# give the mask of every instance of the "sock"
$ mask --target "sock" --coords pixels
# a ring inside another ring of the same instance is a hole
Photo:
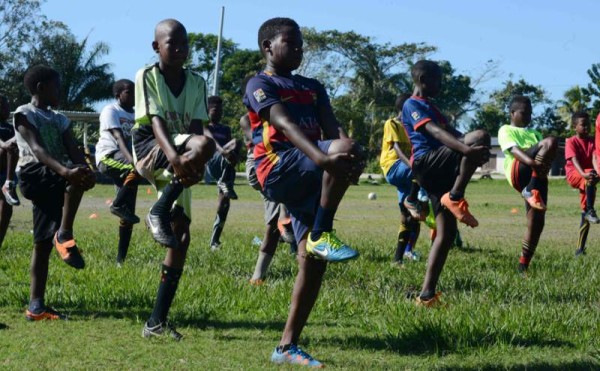
[[[177,199],[183,190],[184,189],[183,185],[173,178],[164,188],[160,197],[158,201],[153,205],[151,210],[152,214],[157,215],[168,215],[172,208],[173,204]]]
[[[117,263],[121,263],[125,260],[132,235],[133,227],[131,224],[122,223],[119,227],[119,239],[118,246]]]
[[[449,194],[449,196],[450,200],[454,201],[458,201],[464,198],[464,192],[454,192],[450,191]]]
[[[596,186],[594,185],[588,185],[585,187],[586,203],[586,211],[592,210],[594,208],[594,204],[596,192]]]
[[[133,194],[137,193],[137,184],[133,185],[123,185],[119,190],[114,200],[113,201],[113,206],[117,207],[121,207],[125,202],[126,204],[127,199],[131,198]]]
[[[579,231],[579,237],[577,246],[577,250],[582,251],[582,252],[585,250],[587,238],[590,226],[590,224],[585,218],[585,214],[587,213],[582,213],[581,217],[581,221]]]
[[[553,158],[548,158],[538,152],[535,157],[534,159],[537,163],[542,164],[542,167],[541,174],[537,174],[539,175],[537,176],[546,177],[548,173],[551,168],[553,160]]]
[[[422,291],[419,296],[421,300],[429,300],[435,296],[435,292],[431,291]]]
[[[526,268],[528,267],[533,256],[535,252],[536,246],[532,245],[527,241],[523,239],[522,244],[522,250],[519,262],[521,266]]]
[[[281,353],[285,352],[285,351],[289,350],[292,345],[291,343],[289,344],[281,345],[277,347],[278,352]]]
[[[262,279],[266,274],[266,272],[272,260],[273,256],[268,254],[261,251],[258,257],[253,275],[251,279],[253,280]]]
[[[412,252],[416,244],[416,242],[420,233],[420,223],[416,222],[413,222],[411,226],[411,232],[409,238],[409,240],[407,244],[404,252]]]
[[[419,185],[415,179],[414,178],[411,182],[411,186],[409,195],[407,197],[408,202],[413,203],[415,203],[418,199],[418,194],[420,189]]]
[[[57,233],[57,238],[58,242],[62,243],[69,240],[73,239],[73,232],[71,231],[63,230],[59,230]]]
[[[314,223],[313,228],[311,232],[311,239],[314,241],[318,240],[323,232],[328,232],[332,231],[333,227],[333,220],[336,212],[335,208],[334,210],[326,209],[320,206],[319,206],[316,214]]]
[[[532,173],[532,175],[530,181],[526,187],[526,188],[528,192],[532,190],[533,189],[539,190],[541,185],[541,181],[538,175],[534,170]]]
[[[38,314],[39,314],[45,309],[44,300],[43,298],[37,298],[30,300],[30,301],[28,309],[31,313]]]
[[[217,212],[213,225],[213,228],[210,240],[210,245],[216,244],[220,244],[220,237],[224,227],[227,217],[230,206],[230,202],[227,198],[220,209]]]
[[[398,235],[397,247],[394,258],[395,262],[403,262],[403,254],[408,244],[410,237],[411,232],[408,224],[401,223]]]
[[[155,326],[166,321],[167,316],[176,292],[181,275],[182,275],[183,269],[179,269],[168,267],[163,264],[161,271],[161,279],[154,308],[151,316],[148,322],[150,326]]]

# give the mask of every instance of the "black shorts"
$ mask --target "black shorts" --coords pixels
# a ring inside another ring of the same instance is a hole
[[[67,185],[66,180],[42,163],[32,163],[24,166],[19,170],[20,182],[19,184],[22,195],[33,202],[33,229],[34,243],[44,241],[52,238],[60,226],[64,201],[64,197]]]
[[[524,164],[515,158],[511,168],[511,183],[514,189],[520,193],[530,182],[533,172],[532,168]],[[547,206],[548,200],[548,181],[541,181],[540,186],[538,190],[543,201]],[[541,147],[536,145],[523,152],[525,152],[528,157],[535,158]],[[526,210],[529,210],[530,206],[525,200]]]
[[[100,160],[97,167],[100,172],[110,177],[114,182],[117,187],[122,187],[124,181],[127,176],[130,172],[134,170],[134,166],[126,158],[121,151],[116,151]]]

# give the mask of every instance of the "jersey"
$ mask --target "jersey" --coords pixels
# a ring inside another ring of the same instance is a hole
[[[408,158],[410,158],[412,150],[410,141],[402,124],[397,118],[391,118],[385,122],[382,143],[380,158],[380,165],[385,176],[393,164],[398,160],[398,156],[394,148],[394,143],[398,143],[403,154]]]
[[[589,169],[593,169],[593,156],[595,149],[594,139],[590,137],[584,138],[580,138],[575,135],[575,136],[566,139],[565,148],[565,161],[566,159],[565,170],[566,174],[570,174],[574,171],[577,172],[572,160],[575,157],[583,170]]]
[[[229,126],[221,124],[214,124],[210,123],[207,127],[216,142],[222,147],[228,143],[232,138],[231,129]]]
[[[0,122],[0,139],[4,142],[8,141],[14,137],[15,135],[15,131],[14,126],[7,122]]]
[[[33,127],[38,131],[41,144],[52,157],[61,163],[65,165],[70,161],[68,157],[66,148],[63,141],[63,134],[70,128],[70,123],[67,117],[60,113],[50,110],[43,110],[30,103],[18,107],[13,118],[14,123],[16,128],[16,117],[21,113]],[[18,149],[19,147],[19,159],[17,165],[17,172],[24,166],[31,163],[36,163],[40,161],[35,155],[26,141],[17,130],[15,134]]]
[[[287,137],[267,121],[262,119],[259,113],[275,104],[280,103],[284,105],[300,129],[310,141],[315,143],[321,139],[321,129],[319,121],[319,107],[330,106],[329,97],[323,85],[316,80],[304,77],[300,75],[280,76],[264,71],[249,79],[244,98],[244,103],[248,109],[252,132],[256,170],[260,184],[264,186],[265,181],[271,171],[280,160],[279,153],[295,147]]]
[[[463,136],[460,132],[449,125],[446,118],[442,115],[438,108],[426,99],[421,97],[412,96],[404,104],[402,112],[402,122],[412,145],[412,156],[411,161],[418,159],[427,153],[443,146],[443,143],[433,137],[423,130],[418,130],[428,123],[433,122],[457,138]]]
[[[121,130],[129,151],[131,151],[131,131],[135,122],[134,112],[129,112],[122,108],[118,102],[115,102],[104,107],[100,115],[100,130],[98,143],[96,145],[96,151],[95,155],[96,159],[96,164],[98,165],[102,159],[118,151],[119,151],[119,145],[110,130],[117,129]]]
[[[542,140],[543,138],[540,132],[534,129],[518,127],[510,125],[504,125],[499,129],[498,136],[498,142],[505,155],[504,168],[505,176],[512,185],[511,176],[512,167],[515,159],[510,149],[516,146],[523,150],[527,150]]]
[[[179,134],[185,134],[189,132],[189,127],[192,120],[208,120],[207,105],[206,83],[200,75],[187,69],[183,69],[185,81],[182,91],[176,96],[172,93],[159,69],[158,63],[141,69],[137,72],[135,82],[135,124],[132,130],[133,147],[137,159],[145,157],[156,144],[152,126],[151,118],[156,115],[164,120],[169,134],[173,138]]]

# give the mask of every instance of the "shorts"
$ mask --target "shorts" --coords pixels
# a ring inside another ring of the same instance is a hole
[[[581,176],[579,172],[575,170],[567,173],[566,178],[567,182],[574,188],[579,190],[580,204],[581,207],[585,212],[586,208],[587,199],[586,192],[587,180]],[[590,172],[594,169],[584,169],[586,173]]]
[[[114,182],[117,187],[122,187],[124,181],[127,176],[130,172],[134,170],[134,166],[126,158],[120,150],[105,156],[99,162],[97,167],[100,172],[110,177]]]
[[[412,186],[412,182],[413,176],[411,168],[402,161],[398,160],[391,166],[386,175],[386,179],[389,184],[393,185],[397,188],[399,205],[401,205],[410,192]]]
[[[256,190],[262,191],[262,188],[259,182],[256,174],[254,158],[253,150],[249,149],[247,153],[246,167],[245,168],[247,179],[250,186]]]
[[[170,182],[173,177],[171,167],[164,153],[156,142],[144,158],[136,158],[134,154],[135,168],[138,173],[152,184],[158,192],[158,199],[162,194],[162,189]],[[183,212],[190,221],[191,219],[191,188],[185,188],[177,200],[174,205],[183,208]],[[181,134],[174,136],[173,141],[178,154],[184,154],[187,142],[192,138],[193,134]]]
[[[533,172],[532,168],[522,163],[515,158],[511,167],[511,185],[517,192],[521,193],[524,188],[528,185],[531,180]],[[541,184],[539,191],[542,199],[547,206],[548,199],[548,182],[546,181]],[[534,145],[534,146],[525,151],[525,152],[529,157],[534,158],[541,147]],[[526,209],[529,210],[530,206],[526,201],[525,203]]]
[[[225,158],[219,151],[215,151],[214,155],[207,161],[206,166],[206,173],[213,179],[223,183],[227,185],[228,187],[233,188],[235,179],[235,169]]]
[[[64,202],[64,197],[67,185],[66,179],[60,176],[44,164],[38,162],[28,164],[22,167],[19,172],[20,178],[20,185],[21,194],[26,198],[32,201],[33,205],[33,231],[34,243],[45,241],[52,238],[61,225],[62,213]]]
[[[305,154],[297,148],[292,148],[285,151],[278,153],[279,161],[267,176],[263,189],[264,194],[268,199],[285,205],[291,214],[292,224],[296,241],[301,241],[312,226],[320,198],[322,186],[323,169],[319,167]],[[328,153],[332,140],[316,142],[319,149],[324,153]]]

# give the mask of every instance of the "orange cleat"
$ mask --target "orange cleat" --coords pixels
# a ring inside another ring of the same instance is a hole
[[[542,211],[546,211],[547,209],[545,204],[541,196],[539,191],[535,189],[530,190],[529,192],[525,187],[521,193],[526,202],[530,205],[531,208]]]
[[[50,308],[45,308],[41,313],[37,314],[32,313],[27,308],[26,313],[26,320],[29,321],[55,320],[65,320],[68,318],[57,311]]]
[[[63,242],[59,242],[57,238],[57,232],[54,237],[54,244],[56,249],[60,256],[63,261],[72,267],[76,269],[82,269],[85,267],[85,263],[82,257],[74,239],[71,239]]]
[[[425,300],[423,299],[419,296],[416,297],[416,305],[428,308],[431,308],[445,306],[440,300],[441,292],[437,292],[432,298]]]
[[[478,227],[478,222],[473,215],[469,212],[468,205],[467,201],[463,198],[461,200],[455,201],[451,200],[449,193],[445,193],[442,197],[440,201],[442,205],[448,209],[459,221],[473,228]]]

